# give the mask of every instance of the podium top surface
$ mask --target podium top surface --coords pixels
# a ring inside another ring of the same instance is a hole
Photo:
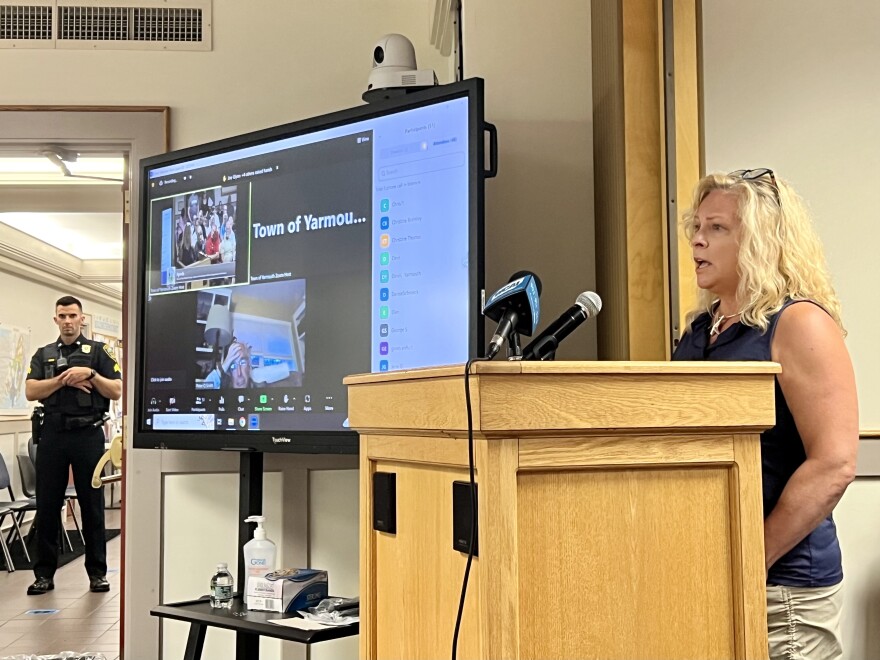
[[[470,387],[474,429],[484,434],[566,432],[593,430],[616,430],[634,432],[650,429],[674,429],[705,430],[732,429],[760,431],[775,424],[774,375],[781,371],[780,365],[770,362],[599,362],[579,361],[535,362],[474,362],[471,372]],[[348,376],[344,381],[348,386],[350,427],[362,433],[395,433],[401,431],[439,431],[457,433],[468,428],[464,391],[464,364],[423,369]]]
[[[728,375],[763,375],[781,373],[781,366],[775,362],[663,361],[480,361],[472,364],[471,373],[479,375],[546,374],[550,375],[569,374],[598,374],[685,375],[711,374]],[[343,382],[347,385],[423,379],[463,375],[464,364],[367,374],[354,374],[346,377]]]

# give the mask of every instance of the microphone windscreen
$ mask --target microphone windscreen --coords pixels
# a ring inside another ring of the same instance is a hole
[[[540,296],[542,292],[542,283],[539,277],[533,272],[526,270],[516,271],[509,279],[508,282],[512,282],[523,277],[531,275],[534,279],[538,294]]]
[[[590,291],[580,293],[576,299],[576,303],[582,306],[586,311],[588,319],[594,317],[602,310],[602,300],[597,293]]]

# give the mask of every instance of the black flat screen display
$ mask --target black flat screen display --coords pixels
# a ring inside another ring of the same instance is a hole
[[[198,449],[253,449],[267,451],[356,452],[356,435],[348,429],[346,389],[342,383],[344,375],[461,363],[477,353],[483,341],[478,302],[482,287],[483,136],[482,81],[472,80],[418,93],[377,106],[364,106],[141,161],[140,258],[139,317],[135,446]]]

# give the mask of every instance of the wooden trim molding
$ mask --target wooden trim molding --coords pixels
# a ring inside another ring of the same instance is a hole
[[[688,289],[694,275],[678,263],[670,264],[668,240],[670,225],[677,225],[678,218],[667,218],[666,150],[674,141],[675,169],[672,190],[680,207],[699,176],[700,156],[697,0],[667,0],[673,3],[673,26],[665,32],[660,2],[648,0],[619,0],[592,3],[593,109],[597,284],[607,305],[598,319],[598,358],[606,360],[662,360],[671,356],[670,296],[681,296],[680,291],[669,291],[672,271]],[[665,102],[664,41],[667,37],[673,39],[674,67],[674,104]],[[674,105],[674,134],[667,135],[666,112]]]
[[[880,429],[862,429],[859,434],[860,439],[859,446],[859,452],[856,473],[856,478],[873,478],[880,477]]]
[[[92,106],[86,105],[80,106],[58,105],[0,105],[0,112],[88,112],[93,113],[98,112],[129,113],[149,113],[154,112],[164,114],[164,130],[165,138],[164,151],[170,150],[170,106]]]

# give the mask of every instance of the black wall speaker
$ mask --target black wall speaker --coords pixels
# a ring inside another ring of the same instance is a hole
[[[396,473],[380,472],[374,472],[372,481],[373,493],[373,530],[396,534]]]

